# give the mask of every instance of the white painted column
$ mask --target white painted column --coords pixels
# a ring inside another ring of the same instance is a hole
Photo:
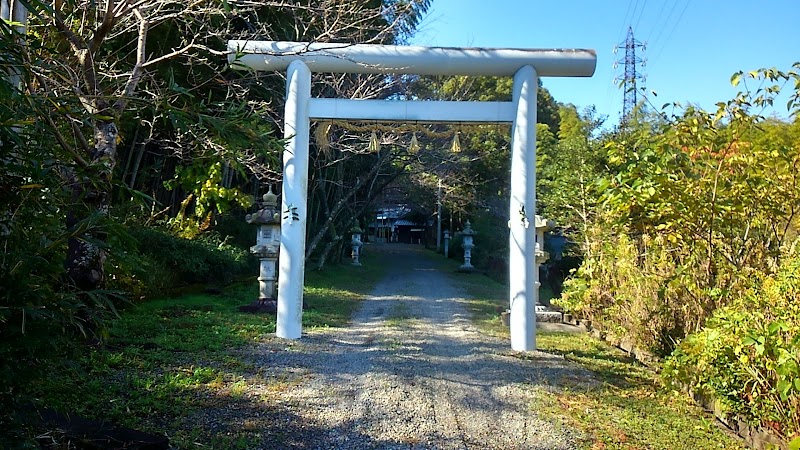
[[[509,224],[510,232],[509,243],[510,329],[512,349],[518,351],[531,351],[536,349],[536,320],[535,307],[537,300],[536,284],[538,276],[535,269],[536,247],[535,205],[536,167],[536,113],[538,78],[535,69],[528,65],[520,68],[514,76],[513,87],[513,101],[516,106],[516,114],[512,125]]]
[[[285,113],[284,137],[287,141],[283,154],[283,180],[282,184],[280,260],[279,269],[276,336],[295,340],[301,337],[302,329],[302,312],[307,209],[307,198],[310,120],[309,111],[311,80],[311,73],[306,64],[299,60],[294,60],[289,66],[287,72],[287,91]]]
[[[25,28],[27,24],[28,11],[19,0],[0,0],[0,18],[7,20],[16,22],[21,25],[17,27],[17,31],[21,33],[25,33]]]
[[[28,12],[19,0],[0,0],[0,18],[4,20],[15,22],[21,24],[14,28],[23,35],[20,43],[24,45],[25,41],[24,36],[26,32]],[[12,67],[9,71],[9,83],[22,91],[20,72],[17,69]]]

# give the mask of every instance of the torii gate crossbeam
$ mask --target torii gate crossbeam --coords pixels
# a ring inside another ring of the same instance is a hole
[[[284,133],[287,143],[283,158],[282,212],[277,324],[276,335],[296,340],[302,333],[302,306],[307,206],[308,158],[310,119],[336,119],[441,122],[512,123],[511,150],[511,186],[509,210],[509,286],[511,346],[516,351],[535,351],[535,305],[538,299],[538,274],[535,270],[535,227],[529,227],[529,218],[535,217],[535,185],[536,101],[539,76],[564,76],[587,77],[594,74],[597,54],[591,50],[562,50],[459,48],[391,46],[360,44],[332,44],[262,41],[228,41],[229,61],[233,67],[260,70],[287,70],[287,90]],[[514,76],[512,102],[413,102],[370,100],[311,99],[311,71],[342,73],[386,73],[431,75]]]

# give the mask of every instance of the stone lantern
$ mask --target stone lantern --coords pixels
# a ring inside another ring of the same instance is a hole
[[[551,309],[540,303],[539,289],[541,285],[539,281],[539,266],[549,260],[549,253],[544,250],[544,233],[555,229],[555,223],[553,220],[545,219],[538,215],[535,215],[536,239],[535,272],[537,276],[535,284],[536,294],[536,306],[535,306],[537,322],[554,322],[558,323],[562,322],[562,313]]]
[[[445,258],[448,258],[449,254],[449,246],[450,234],[449,230],[445,230],[443,238],[444,238],[444,254]]]
[[[260,209],[253,214],[248,214],[245,219],[249,223],[258,225],[258,229],[256,245],[249,250],[260,259],[260,268],[258,280],[259,284],[259,294],[258,303],[262,305],[268,304],[276,306],[277,302],[277,272],[276,267],[280,246],[280,212],[277,200],[278,196],[272,192],[271,186],[269,192],[264,194]]]
[[[544,250],[544,233],[555,229],[555,222],[549,219],[545,219],[538,215],[535,216],[536,238],[536,268],[545,262],[549,259],[549,253]]]
[[[362,238],[362,233],[364,232],[357,223],[351,230],[352,236],[351,242],[352,250],[351,254],[352,260],[351,265],[356,266],[361,266],[360,259],[360,250],[363,245]]]
[[[476,232],[471,229],[471,224],[468,220],[465,224],[464,230],[460,233],[463,237],[462,246],[464,250],[464,264],[459,267],[459,271],[470,272],[474,270],[474,267],[471,263],[471,252],[474,247],[473,240],[473,236],[477,234]]]

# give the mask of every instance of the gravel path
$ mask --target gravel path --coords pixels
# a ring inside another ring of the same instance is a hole
[[[270,377],[287,380],[285,390],[274,397],[281,412],[273,415],[273,419],[286,421],[282,433],[274,434],[264,448],[338,449],[567,449],[576,447],[579,435],[536,416],[531,409],[531,396],[534,389],[555,389],[566,380],[591,380],[588,374],[557,356],[536,352],[523,359],[514,356],[507,342],[480,334],[471,323],[458,287],[414,246],[393,245],[382,248],[394,253],[394,265],[389,275],[362,304],[348,329],[310,332],[298,341],[278,341],[257,348],[252,362],[270,372]]]

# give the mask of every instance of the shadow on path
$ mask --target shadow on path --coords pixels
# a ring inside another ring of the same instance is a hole
[[[371,245],[370,250],[390,253],[391,268],[387,276],[361,305],[348,328],[307,333],[298,341],[276,340],[257,347],[254,354],[244,356],[271,377],[289,380],[290,387],[278,397],[287,415],[309,425],[308,429],[291,431],[290,426],[275,448],[337,448],[341,449],[386,448],[566,449],[576,447],[579,436],[539,417],[530,407],[535,389],[549,390],[595,382],[590,374],[557,355],[535,352],[518,359],[510,350],[507,342],[479,333],[470,320],[463,293],[418,245]]]

